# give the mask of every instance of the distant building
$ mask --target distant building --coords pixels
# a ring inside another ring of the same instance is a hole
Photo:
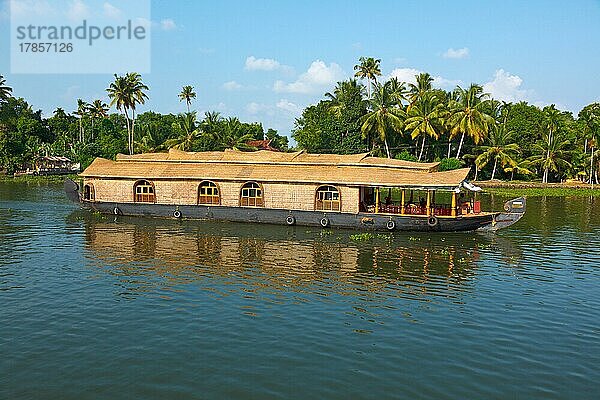
[[[15,175],[59,175],[76,173],[80,171],[80,163],[75,163],[66,157],[58,156],[44,156],[38,158],[31,164],[24,166],[22,170],[15,172]]]

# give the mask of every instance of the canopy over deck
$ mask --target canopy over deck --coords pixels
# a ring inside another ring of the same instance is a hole
[[[223,181],[247,181],[292,183],[337,184],[352,186],[376,186],[454,190],[459,188],[469,173],[468,168],[436,173],[439,163],[420,163],[371,157],[366,154],[347,155],[309,154],[304,152],[286,153],[266,151],[246,152],[227,150],[223,152],[202,152],[194,153],[172,150],[168,153],[153,153],[128,156],[119,154],[116,161],[98,158],[80,175],[87,178],[184,180],[197,179]]]

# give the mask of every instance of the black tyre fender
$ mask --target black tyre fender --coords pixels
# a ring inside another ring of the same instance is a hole
[[[437,226],[439,221],[438,222],[438,218],[435,216],[429,216],[427,222],[428,226],[433,227]]]
[[[390,231],[392,231],[396,228],[396,224],[395,221],[390,219],[386,224],[386,228]]]
[[[324,228],[328,227],[330,224],[330,222],[328,218],[326,217],[324,217],[320,219],[320,225]]]
[[[175,210],[173,213],[173,217],[177,218],[181,218],[182,215],[180,211],[179,210]]]
[[[291,215],[289,215],[286,219],[286,224],[290,226],[295,225],[296,221],[295,217]]]
[[[113,210],[113,214],[116,215],[120,215],[122,214],[120,209],[116,206],[115,206]]]

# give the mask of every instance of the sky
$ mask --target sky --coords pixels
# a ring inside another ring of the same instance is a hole
[[[223,116],[237,116],[243,121],[261,123],[289,136],[298,117],[306,106],[317,102],[339,82],[352,76],[360,56],[380,58],[384,78],[395,76],[404,81],[414,80],[414,75],[424,70],[435,77],[434,85],[446,89],[478,83],[495,98],[507,101],[526,101],[538,105],[556,104],[558,108],[576,113],[585,105],[600,100],[600,0],[545,1],[423,1],[356,1],[352,0],[254,1],[153,0],[151,4],[151,70],[142,77],[150,89],[148,102],[138,108],[141,112],[150,110],[162,113],[178,113],[187,110],[177,97],[183,85],[192,85],[198,95],[191,107],[201,113],[218,110]],[[97,98],[109,102],[105,90],[113,79],[112,74],[10,74],[10,17],[8,0],[0,0],[0,71],[16,96],[24,98],[48,116],[57,106],[73,112],[78,98],[90,102]],[[103,9],[116,13],[126,0],[103,0]],[[68,13],[85,9],[87,0],[67,0]],[[33,7],[53,7],[52,0],[19,0]]]

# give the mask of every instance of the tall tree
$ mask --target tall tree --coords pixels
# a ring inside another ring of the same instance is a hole
[[[78,117],[79,123],[79,142],[82,143],[85,141],[85,133],[83,123],[84,118],[88,115],[89,108],[89,104],[81,99],[77,99],[77,110],[73,113]]]
[[[479,147],[482,152],[475,160],[475,163],[480,170],[484,168],[489,162],[493,161],[493,166],[491,180],[495,179],[495,174],[499,163],[501,167],[516,167],[517,163],[514,157],[518,154],[519,148],[517,144],[513,142],[514,131],[507,131],[503,125],[493,128],[491,131],[486,145]]]
[[[196,94],[193,87],[189,85],[185,85],[182,89],[178,96],[180,99],[180,101],[185,101],[187,105],[187,110],[189,114],[190,111],[190,107],[192,99],[196,98]]]
[[[355,77],[362,79],[367,79],[368,82],[367,89],[369,99],[371,99],[371,87],[373,83],[377,83],[377,77],[382,75],[380,68],[380,64],[381,60],[370,57],[359,57],[359,64],[354,66],[355,73]]]
[[[546,132],[544,140],[541,144],[539,143],[534,145],[537,154],[533,156],[529,159],[532,165],[537,165],[543,170],[542,183],[548,183],[549,179],[549,172],[555,172],[557,173],[564,170],[571,165],[568,159],[572,152],[572,144],[570,140],[565,140],[556,135],[550,137],[550,133]]]
[[[444,106],[444,104],[434,92],[426,92],[415,101],[408,109],[405,129],[410,133],[413,140],[417,140],[422,135],[422,141],[421,148],[419,153],[418,160],[421,161],[425,146],[426,137],[429,136],[434,139],[438,139],[443,129],[447,111]]]
[[[409,86],[409,99],[411,104],[415,103],[418,99],[422,97],[428,92],[432,90],[433,77],[428,73],[421,73],[415,76],[416,80],[416,84],[410,83]]]
[[[6,81],[4,77],[5,76],[0,75],[0,101],[4,101],[11,97],[12,97],[12,88],[6,85]]]
[[[108,105],[101,100],[97,99],[92,102],[89,106],[88,109],[92,124],[91,129],[91,140],[94,141],[94,124],[96,119],[107,118],[109,109]]]
[[[122,111],[126,117],[126,121],[128,134],[128,146],[130,155],[134,153],[134,143],[135,115],[137,104],[144,104],[148,98],[146,91],[150,89],[142,82],[141,75],[137,73],[128,73],[124,76],[120,76],[114,75],[115,79],[107,89],[108,95],[111,100],[110,106],[116,106],[117,110]]]
[[[484,93],[482,86],[475,84],[471,84],[468,89],[464,89],[459,86],[455,89],[457,101],[451,105],[453,111],[448,122],[451,127],[450,133],[451,139],[460,134],[461,138],[457,152],[456,158],[459,158],[464,141],[465,135],[470,136],[476,145],[483,141],[488,131],[489,126],[494,123],[493,118],[485,112],[486,105],[486,101],[489,95]]]
[[[371,135],[380,139],[384,143],[387,157],[391,159],[391,155],[388,144],[388,137],[393,134],[401,133],[404,126],[405,113],[398,105],[398,101],[395,92],[392,91],[392,83],[389,81],[384,84],[375,84],[375,89],[373,93],[373,97],[369,102],[369,106],[370,112],[363,117],[361,129],[364,138]]]

